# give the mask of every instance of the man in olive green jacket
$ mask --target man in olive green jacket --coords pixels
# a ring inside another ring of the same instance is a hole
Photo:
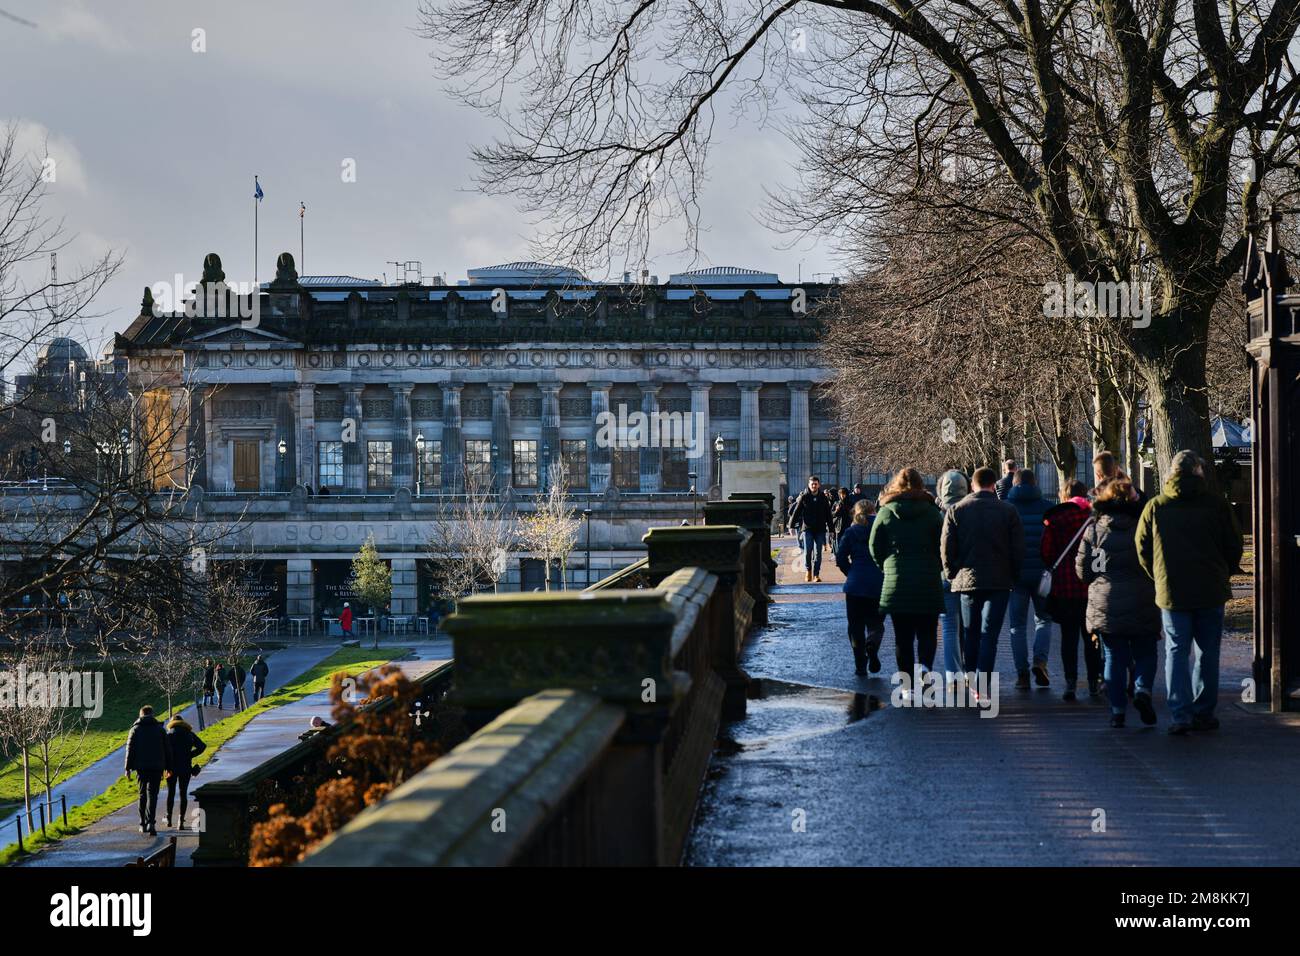
[[[1218,693],[1220,646],[1226,602],[1231,598],[1230,575],[1237,571],[1242,553],[1242,537],[1230,504],[1223,497],[1208,490],[1204,475],[1204,462],[1192,451],[1181,451],[1173,458],[1171,477],[1165,482],[1163,493],[1146,504],[1135,534],[1141,568],[1154,580],[1166,639],[1166,681],[1173,722],[1168,732],[1180,736],[1191,730],[1214,730],[1220,725],[1214,714]],[[1199,651],[1193,672],[1189,672],[1189,657],[1193,643]]]

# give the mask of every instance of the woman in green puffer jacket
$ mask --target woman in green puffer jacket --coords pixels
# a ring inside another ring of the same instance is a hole
[[[923,671],[933,667],[937,644],[938,617],[944,608],[941,579],[940,540],[943,516],[916,469],[908,468],[899,471],[881,493],[882,506],[872,527],[869,545],[871,557],[885,574],[879,606],[882,615],[888,614],[893,623],[898,670],[912,678],[914,688],[918,682],[914,672],[917,657]]]

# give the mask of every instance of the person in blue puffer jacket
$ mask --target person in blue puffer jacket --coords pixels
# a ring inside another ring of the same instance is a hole
[[[871,527],[874,520],[874,506],[868,499],[861,499],[852,508],[852,522],[840,537],[836,553],[836,565],[847,577],[843,586],[850,642],[854,656],[856,674],[877,673],[882,669],[878,654],[884,635],[884,622],[879,607],[884,575],[871,557],[869,547]]]
[[[1038,687],[1050,686],[1047,664],[1051,643],[1053,623],[1048,611],[1048,600],[1038,595],[1039,580],[1045,567],[1040,550],[1044,529],[1043,516],[1053,504],[1043,497],[1033,470],[1026,468],[1016,472],[1013,484],[1005,499],[1019,512],[1024,532],[1025,550],[1020,579],[1011,592],[1008,609],[1011,647],[1017,674],[1016,689],[1029,689],[1031,669],[1027,635],[1027,621],[1029,609],[1032,603],[1034,622],[1032,673]]]

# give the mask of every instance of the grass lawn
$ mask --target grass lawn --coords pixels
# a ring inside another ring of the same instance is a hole
[[[253,719],[266,711],[328,688],[334,673],[345,670],[354,675],[405,655],[406,648],[385,648],[382,652],[360,648],[342,648],[292,681],[244,710],[208,726],[200,735],[208,748],[195,761],[204,766],[220,747]],[[40,833],[24,837],[24,847],[30,850],[65,835],[73,834],[108,815],[133,803],[139,797],[136,784],[121,778],[100,796],[69,810],[67,828],[60,822],[48,828],[45,838]],[[6,865],[19,856],[17,843],[0,848],[0,865]],[[126,740],[124,730],[117,747]]]

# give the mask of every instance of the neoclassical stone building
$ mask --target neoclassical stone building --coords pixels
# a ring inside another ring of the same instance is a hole
[[[594,568],[585,567],[585,536],[569,568],[579,582],[633,557],[647,525],[681,522],[716,482],[718,436],[724,459],[779,461],[796,488],[811,471],[834,483],[855,480],[819,389],[829,372],[816,362],[819,312],[838,291],[836,284],[785,284],[774,274],[736,268],[706,269],[638,283],[595,283],[574,271],[527,262],[475,269],[459,284],[393,285],[341,276],[299,277],[286,253],[256,299],[228,295],[228,307],[213,315],[212,300],[226,294],[219,258],[206,259],[196,307],[162,314],[147,291],[140,315],[116,338],[116,354],[126,361],[132,390],[165,394],[188,418],[185,436],[174,447],[181,468],[166,480],[188,485],[207,515],[250,514],[245,546],[270,563],[284,562],[283,613],[319,615],[337,587],[338,570],[370,532],[395,570],[394,614],[422,610],[422,513],[451,506],[467,482],[492,486],[525,510],[561,461],[576,507],[588,509]],[[602,425],[635,412],[673,414],[690,441],[652,447]],[[508,579],[514,587],[539,584],[541,572],[524,555],[513,561]]]

